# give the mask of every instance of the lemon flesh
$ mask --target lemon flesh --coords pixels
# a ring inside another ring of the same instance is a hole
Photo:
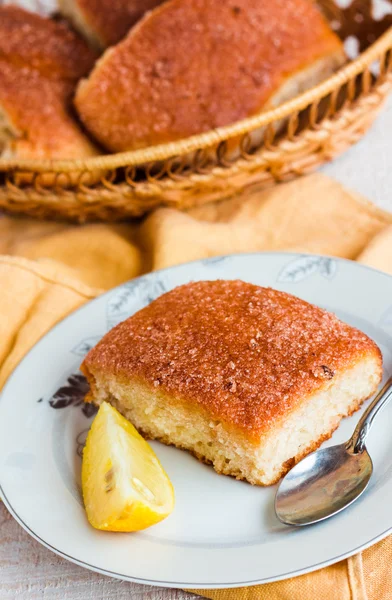
[[[171,513],[174,507],[174,493],[172,484],[152,449],[132,425],[117,410],[107,403],[102,403],[89,432],[83,454],[82,471],[82,490],[88,520],[93,527],[101,530],[131,532],[144,529],[161,521]]]

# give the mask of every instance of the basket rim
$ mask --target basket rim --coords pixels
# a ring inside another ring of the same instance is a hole
[[[219,143],[269,124],[286,117],[295,111],[300,111],[319,99],[330,93],[364,71],[375,59],[392,48],[392,25],[380,37],[355,59],[343,66],[335,73],[317,85],[280,105],[234,123],[183,139],[141,149],[117,153],[112,153],[81,159],[34,159],[0,158],[0,172],[21,169],[36,172],[53,172],[90,171],[100,169],[113,169],[129,166],[136,166],[187,154],[199,149],[208,148]]]

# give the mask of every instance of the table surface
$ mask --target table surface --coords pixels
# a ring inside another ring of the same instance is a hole
[[[18,598],[53,600],[130,600],[135,599],[156,600],[191,600],[194,596],[181,591],[149,587],[116,580],[90,572],[55,555],[30,537],[10,516],[4,506],[0,504],[0,596],[2,600]],[[322,169],[326,173],[352,189],[356,190],[379,206],[392,212],[392,97],[370,131],[361,141],[342,156]]]

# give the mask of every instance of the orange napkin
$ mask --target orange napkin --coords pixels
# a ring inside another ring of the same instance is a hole
[[[82,304],[103,291],[146,271],[196,259],[236,252],[272,250],[286,250],[334,255],[356,260],[392,273],[392,216],[320,173],[266,191],[243,194],[225,202],[203,206],[182,214],[172,209],[158,209],[140,224],[109,225],[96,224],[77,226],[3,217],[0,222],[0,388],[24,355],[54,324]],[[233,590],[197,590],[193,592],[218,600],[385,600],[392,598],[392,536],[358,555],[316,572],[280,582]]]

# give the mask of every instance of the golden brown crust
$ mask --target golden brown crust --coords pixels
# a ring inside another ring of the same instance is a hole
[[[175,140],[231,123],[258,112],[293,75],[325,57],[334,57],[343,53],[341,41],[332,31],[313,3],[308,0],[170,0],[149,13],[128,35],[121,43],[107,51],[97,64],[87,81],[82,81],[78,88],[75,102],[82,120],[94,136],[112,151],[122,151]]]
[[[82,369],[90,381],[97,372],[125,383],[136,380],[205,410],[211,417],[244,432],[248,438],[256,438],[268,431],[283,417],[300,405],[302,400],[323,387],[333,385],[335,375],[354,365],[366,356],[374,356],[381,367],[381,354],[376,344],[360,331],[338,320],[336,316],[289,294],[239,281],[203,281],[178,287],[157,299],[148,306],[110,331],[86,357]]]
[[[22,77],[20,69],[0,59],[0,107],[17,134],[7,142],[7,152],[22,158],[44,159],[49,158],[77,158],[96,154],[96,149],[82,132],[69,111],[64,99],[72,90],[72,86],[61,81],[52,81],[31,70],[24,70]]]
[[[90,71],[97,57],[94,51],[64,22],[53,21],[15,6],[1,6],[0,11],[0,58],[17,67],[26,67],[37,71],[46,77],[68,79],[75,82]]]
[[[15,7],[0,7],[0,112],[8,130],[0,141],[0,150],[3,149],[5,157],[16,156],[20,158],[77,158],[91,156],[98,152],[79,127],[72,112],[71,100],[77,80],[90,69],[96,56],[79,37],[64,24],[51,21]]]
[[[85,30],[89,38],[93,38],[98,45],[103,48],[117,43],[126,35],[131,27],[148,11],[161,4],[164,0],[61,0],[60,7],[66,16],[73,14],[78,14],[76,25],[84,24]]]

